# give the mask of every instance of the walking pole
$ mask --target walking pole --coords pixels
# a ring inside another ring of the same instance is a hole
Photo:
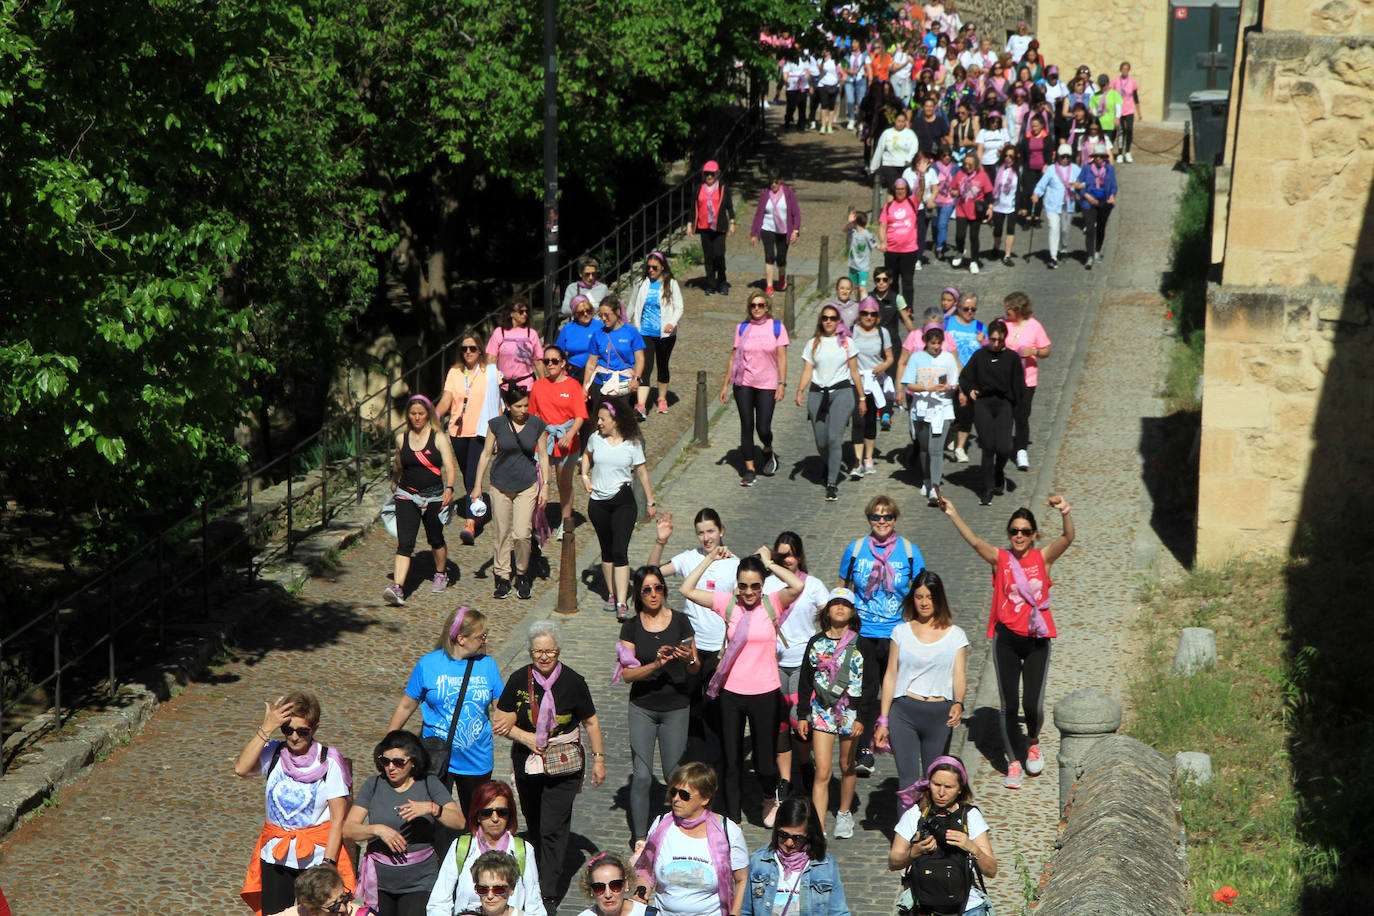
[[[1028,262],[1031,258],[1034,250],[1033,246],[1035,223],[1033,216],[1033,204],[1032,206],[1032,212],[1028,214],[1027,221],[1029,225],[1029,230],[1028,247],[1023,259],[1023,263]]]

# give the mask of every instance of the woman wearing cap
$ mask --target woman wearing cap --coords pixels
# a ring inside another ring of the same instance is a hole
[[[797,696],[797,730],[803,739],[809,738],[814,745],[815,775],[810,793],[823,830],[828,812],[832,754],[838,740],[840,753],[840,794],[836,820],[836,837],[844,840],[853,836],[854,821],[852,810],[857,780],[855,761],[858,738],[863,734],[863,722],[871,717],[880,677],[871,642],[858,634],[861,624],[857,614],[853,591],[843,587],[832,590],[818,615],[818,631],[804,644]]]
[[[587,296],[574,296],[571,305],[573,319],[563,324],[555,344],[564,354],[566,375],[580,384],[584,382],[587,362],[595,350],[597,333],[603,330],[601,323],[595,316],[598,307]]]
[[[623,399],[611,398],[601,403],[596,415],[596,431],[590,436],[581,460],[581,477],[588,494],[588,515],[596,532],[601,550],[601,565],[607,596],[603,611],[617,613],[617,620],[628,619],[628,597],[630,576],[628,549],[638,511],[631,484],[633,477],[639,479],[647,501],[647,516],[652,519],[657,513],[657,506],[646,468],[642,434],[632,411]]]
[[[884,266],[899,279],[901,294],[909,304],[914,301],[914,272],[919,269],[920,231],[920,201],[911,197],[911,190],[905,178],[897,177],[892,185],[893,198],[884,205],[879,218],[878,246],[884,253]]]
[[[982,879],[996,877],[998,864],[992,850],[988,825],[983,813],[972,803],[973,791],[963,764],[957,757],[941,756],[934,760],[903,801],[908,807],[896,826],[888,858],[888,869],[901,872],[915,866],[922,855],[959,850],[967,855],[981,877],[971,885],[967,900],[957,903],[957,910],[967,916],[985,916],[990,910]],[[944,829],[939,833],[929,830],[933,819]]]
[[[741,486],[750,487],[755,484],[757,472],[772,477],[780,465],[773,447],[772,421],[775,405],[785,396],[787,368],[786,348],[790,342],[786,328],[772,316],[770,298],[763,293],[753,292],[748,297],[746,319],[735,329],[734,342],[719,397],[722,404],[727,403],[732,385],[741,427],[741,454],[744,465]],[[756,428],[762,450],[755,449],[754,436]]]
[[[1111,84],[1114,89],[1118,91],[1121,97],[1121,112],[1117,162],[1134,162],[1131,150],[1133,139],[1135,118],[1140,105],[1139,84],[1131,74],[1131,63],[1123,61],[1120,66],[1119,75]]]
[[[478,514],[473,512],[467,494],[482,483],[475,476],[490,420],[499,415],[501,408],[499,395],[501,376],[495,365],[484,361],[482,337],[470,329],[459,338],[457,359],[446,375],[443,394],[434,411],[440,416],[447,415],[447,430],[456,465],[462,475],[464,485],[460,514],[467,519],[459,536],[464,545],[475,542]]]
[[[544,357],[545,377],[535,382],[530,397],[530,413],[545,422],[550,464],[555,470],[561,514],[559,526],[552,538],[561,542],[566,529],[571,531],[574,502],[572,487],[573,473],[579,459],[582,441],[581,430],[589,418],[586,402],[580,384],[565,373],[567,364],[563,350],[555,345],[546,348]]]
[[[667,395],[670,376],[669,364],[676,340],[676,331],[683,312],[683,296],[666,257],[661,252],[655,251],[646,256],[644,276],[633,292],[628,311],[628,323],[639,331],[645,345],[644,369],[639,381],[636,410],[640,420],[647,419],[647,408],[650,389],[649,376],[657,365],[657,413],[668,413]]]
[[[776,290],[786,290],[786,270],[788,247],[796,241],[801,229],[801,214],[795,191],[785,183],[780,169],[772,168],[769,172],[769,186],[760,192],[750,231],[750,244],[752,248],[762,240],[765,260],[765,295],[772,296],[774,292],[774,273],[776,264],[777,281]]]
[[[956,197],[956,252],[950,263],[953,268],[960,267],[966,254],[969,259],[969,273],[977,274],[980,269],[980,244],[979,237],[982,224],[991,220],[991,211],[986,199],[993,193],[992,181],[985,171],[979,168],[974,154],[969,153],[964,156],[962,168],[955,175],[951,185]],[[969,235],[969,248],[965,248],[965,237]]]
[[[574,298],[579,295],[584,296],[594,308],[609,292],[609,288],[599,278],[599,264],[596,258],[589,256],[582,256],[575,261],[577,279],[566,287],[562,302],[561,313],[568,318],[574,314],[573,303]]]
[[[479,611],[462,606],[448,613],[439,636],[437,648],[418,659],[386,730],[400,730],[418,707],[422,714],[422,738],[432,759],[447,756],[447,765],[442,768],[441,782],[458,798],[460,808],[467,809],[478,786],[490,778],[494,760],[492,732],[488,714],[489,705],[501,695],[502,683],[496,663],[486,654],[486,616]],[[470,819],[467,826],[476,829]]]
[[[1045,170],[1036,184],[1031,199],[1032,204],[1043,200],[1049,228],[1049,267],[1053,269],[1058,267],[1060,251],[1067,249],[1071,219],[1076,203],[1076,193],[1073,186],[1076,182],[1072,148],[1067,144],[1062,144],[1058,147],[1055,163]]]
[[[933,502],[942,479],[944,445],[948,440],[946,435],[955,414],[953,397],[957,384],[959,365],[956,354],[945,350],[946,335],[942,327],[926,327],[922,337],[925,348],[908,360],[901,378],[901,383],[910,404],[911,431],[917,454],[915,465],[922,477],[921,494]]]
[[[710,159],[702,166],[702,177],[696,189],[692,218],[686,228],[687,236],[700,233],[705,273],[705,293],[710,296],[716,293],[729,294],[729,285],[726,279],[726,237],[734,234],[736,221],[730,189],[720,180],[718,163]]]
[[[1039,737],[1044,721],[1044,699],[1051,648],[1056,629],[1050,609],[1051,567],[1076,539],[1069,501],[1062,494],[1052,494],[1045,504],[1061,513],[1063,533],[1042,551],[1035,547],[1038,529],[1033,512],[1025,507],[1014,510],[1007,526],[1009,549],[997,549],[977,535],[946,499],[941,507],[964,539],[993,569],[993,594],[987,630],[988,637],[993,640],[992,653],[1002,706],[1001,731],[1008,767],[1005,787],[1020,789],[1023,759],[1026,772],[1036,776],[1044,769]],[[1026,726],[1025,754],[1020,753],[1021,735],[1017,722],[1018,706],[1023,704]]]
[[[1024,371],[1020,356],[1006,349],[1007,326],[1001,318],[988,325],[986,345],[975,352],[960,373],[959,387],[974,404],[974,422],[981,451],[982,481],[981,505],[990,506],[995,495],[1001,495],[1005,490],[1005,466],[1012,454],[1013,412],[1025,395]]]
[[[837,486],[842,467],[844,437],[862,385],[857,367],[857,355],[850,341],[837,333],[842,322],[838,307],[828,304],[821,308],[813,337],[803,348],[804,367],[795,400],[797,407],[803,406],[804,391],[816,446],[824,465],[825,499],[832,502],[838,499]],[[869,307],[874,315],[877,311],[877,302],[868,296],[859,308]],[[857,401],[859,411],[866,410],[865,402]]]
[[[1085,267],[1092,270],[1094,261],[1102,262],[1103,258],[1101,249],[1104,242],[1107,222],[1115,203],[1117,184],[1114,168],[1110,161],[1110,149],[1104,141],[1093,147],[1090,161],[1079,172],[1073,187],[1079,192],[1080,206],[1083,212],[1086,258]]]
[[[526,389],[518,387],[502,387],[501,396],[506,408],[503,416],[491,420],[476,477],[481,481],[487,469],[491,470],[491,514],[495,532],[493,547],[494,599],[504,599],[514,589],[519,599],[531,598],[531,583],[528,569],[531,552],[531,538],[537,534],[542,545],[548,532],[544,509],[553,481],[549,466],[545,421],[530,413],[530,396]],[[470,496],[473,501],[481,497],[476,486]],[[513,551],[515,559],[513,577],[510,557]]]
[[[498,325],[487,342],[486,354],[496,365],[507,385],[516,384],[528,391],[537,377],[542,377],[543,371],[542,363],[543,347],[539,334],[529,326],[530,302],[525,296],[514,296],[507,300],[502,310]]]
[[[1029,470],[1027,450],[1030,440],[1029,420],[1033,398],[1038,384],[1038,362],[1051,354],[1051,341],[1042,324],[1032,316],[1032,303],[1026,293],[1017,290],[1004,298],[1005,321],[1008,328],[1006,347],[1021,356],[1025,380],[1025,395],[1013,414],[1014,422],[1013,445],[1016,467],[1022,471]]]
[[[384,588],[383,598],[392,606],[402,606],[406,602],[404,589],[418,532],[422,522],[433,555],[434,569],[432,592],[443,592],[447,586],[447,549],[443,533],[444,520],[440,515],[452,505],[455,491],[456,466],[449,438],[441,434],[433,404],[424,395],[413,395],[407,405],[407,428],[397,434],[391,479],[396,514],[397,546],[393,567],[393,581]]]

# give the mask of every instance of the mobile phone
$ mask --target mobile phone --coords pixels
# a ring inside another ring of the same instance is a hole
[[[693,637],[689,636],[680,640],[678,645],[682,647],[690,647],[693,642]]]

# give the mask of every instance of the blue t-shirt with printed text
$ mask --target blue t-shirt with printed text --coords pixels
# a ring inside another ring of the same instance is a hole
[[[634,352],[645,350],[645,343],[640,332],[629,324],[623,323],[613,331],[607,331],[603,329],[596,334],[594,351],[598,359],[598,377],[604,379],[609,377],[609,371],[617,371],[634,368]]]
[[[495,662],[487,655],[461,660],[452,659],[445,651],[436,649],[419,659],[405,688],[406,695],[420,703],[423,722],[422,737],[436,736],[446,740],[451,722],[451,712],[458,699],[467,667],[471,662],[472,670],[455,734],[448,770],[461,775],[478,775],[490,773],[494,766],[494,747],[488,708],[501,694],[503,682]]]
[[[839,578],[850,581],[856,597],[856,610],[861,622],[860,635],[872,639],[887,639],[901,619],[903,601],[914,579],[924,568],[924,560],[918,547],[904,538],[900,538],[889,559],[894,571],[892,591],[874,591],[873,596],[866,596],[866,586],[874,564],[874,559],[868,536],[848,544],[840,561]]]
[[[979,335],[985,334],[985,326],[983,322],[976,319],[967,325],[958,320],[957,314],[946,317],[944,326],[945,332],[953,338],[957,347],[959,361],[961,367],[967,365],[972,356],[983,345],[978,339]]]

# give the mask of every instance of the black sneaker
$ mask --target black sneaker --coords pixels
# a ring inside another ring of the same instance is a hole
[[[1055,269],[1059,266],[1059,262],[1057,258],[1050,258],[1048,265],[1049,269]]]
[[[728,282],[722,282],[719,286],[718,291],[721,295],[728,295],[730,291],[730,287]]]
[[[880,426],[883,431],[890,431],[891,427],[891,415],[888,413],[882,413],[880,420]]]
[[[531,584],[529,574],[515,576],[514,588],[517,598],[523,600],[531,598]]]
[[[746,487],[753,487],[756,481],[756,473],[751,470],[746,470],[741,479],[741,486]]]
[[[716,294],[716,288],[709,286],[705,288],[704,293],[707,296],[712,296]]]
[[[825,500],[828,501],[833,502],[838,500],[838,491],[837,487],[833,485],[830,485],[825,488]]]
[[[779,468],[780,463],[776,452],[770,452],[768,458],[765,462],[762,471],[763,475],[770,477],[774,476]]]
[[[868,778],[873,774],[875,766],[875,761],[874,756],[871,750],[867,748],[862,748],[857,752],[855,760],[855,770],[857,775],[861,778]]]
[[[512,589],[512,584],[510,580],[499,577],[495,577],[495,583],[493,595],[493,599],[504,599],[509,595]]]
[[[993,494],[990,492],[982,495],[979,502],[980,506],[987,507],[992,506]]]

